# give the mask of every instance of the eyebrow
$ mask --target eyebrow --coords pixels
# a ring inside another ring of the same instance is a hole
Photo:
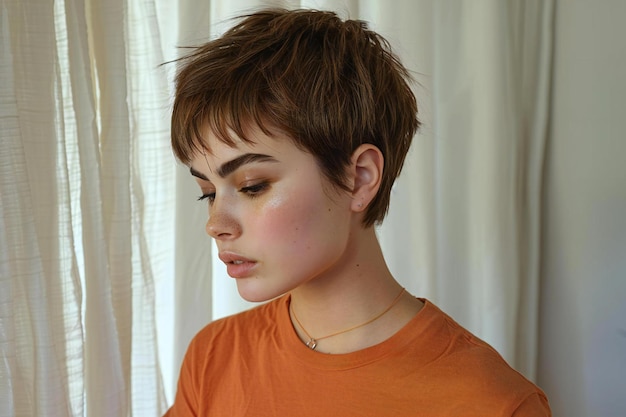
[[[232,173],[244,165],[256,162],[279,162],[273,157],[265,154],[247,153],[225,163],[218,168],[217,173],[222,179]],[[205,175],[191,167],[190,170],[191,175],[207,181],[210,181]]]

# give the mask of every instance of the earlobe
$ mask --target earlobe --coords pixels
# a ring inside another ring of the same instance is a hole
[[[352,156],[352,163],[354,179],[352,191],[352,210],[356,212],[364,211],[376,195],[380,187],[384,165],[384,158],[381,151],[375,146],[370,144],[362,144],[354,152]]]

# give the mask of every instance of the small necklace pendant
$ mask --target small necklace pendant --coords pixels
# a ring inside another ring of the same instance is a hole
[[[316,350],[315,349],[317,345],[317,341],[315,339],[311,338],[306,344],[306,346],[312,350]]]

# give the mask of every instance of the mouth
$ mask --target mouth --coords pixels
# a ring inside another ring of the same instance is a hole
[[[257,265],[257,262],[253,260],[231,252],[220,252],[218,256],[221,261],[225,263],[227,270],[228,275],[234,278],[245,278],[253,275],[255,269]]]

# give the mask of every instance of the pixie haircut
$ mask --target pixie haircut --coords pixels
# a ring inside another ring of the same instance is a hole
[[[257,126],[267,135],[280,131],[289,136],[297,147],[313,155],[326,178],[338,188],[348,190],[345,173],[355,149],[362,144],[371,144],[379,148],[384,157],[384,167],[380,190],[364,212],[363,225],[368,227],[382,221],[388,209],[392,185],[400,172],[413,137],[419,127],[416,101],[409,85],[413,78],[392,51],[388,41],[367,27],[365,22],[353,20],[342,21],[335,13],[326,11],[269,9],[238,17],[238,23],[222,36],[199,47],[178,61],[180,65],[175,81],[175,95],[172,119],[172,144],[175,155],[183,164],[188,164],[197,153],[210,152],[210,146],[203,138],[203,132],[210,131],[224,143],[235,146],[233,135],[246,142],[254,143],[254,138],[247,135],[251,126]]]

